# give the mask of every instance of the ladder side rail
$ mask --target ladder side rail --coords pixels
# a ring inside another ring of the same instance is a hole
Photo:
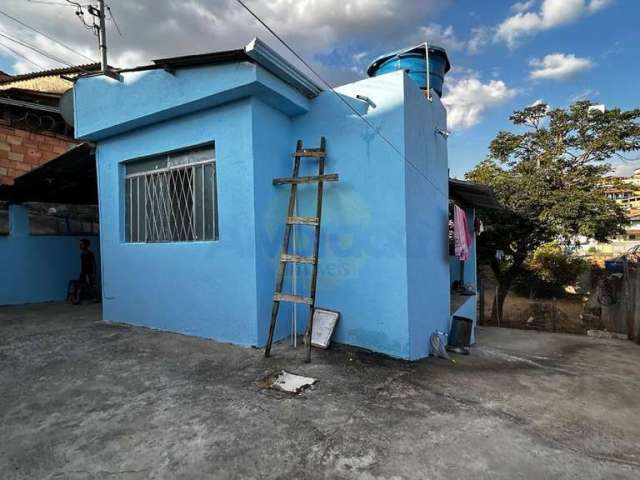
[[[288,208],[285,220],[285,228],[283,241],[278,263],[278,269],[276,278],[275,293],[281,293],[284,281],[284,276],[287,263],[281,261],[282,256],[288,253],[291,234],[293,226],[286,221],[290,217],[294,216],[297,193],[297,184],[292,182],[290,191]],[[272,345],[278,313],[279,311],[280,301],[274,299],[272,307],[272,312],[267,342],[265,350],[265,357],[269,357]],[[292,178],[298,177],[300,166],[300,156],[295,156]],[[296,152],[301,151],[303,145],[302,140],[298,140],[296,147]]]
[[[322,215],[323,189],[324,184],[321,180],[317,186],[316,213],[316,218],[318,218],[318,224],[315,228],[313,255],[316,261],[312,266],[312,273],[309,297],[313,301],[309,308],[308,336],[306,346],[306,355],[305,362],[309,363],[311,360],[311,345],[313,329],[313,318],[315,307],[315,303],[317,279],[318,268],[319,248]],[[319,158],[319,176],[324,175],[325,161],[325,156]],[[326,146],[326,140],[324,136],[321,139],[320,150],[324,153]]]

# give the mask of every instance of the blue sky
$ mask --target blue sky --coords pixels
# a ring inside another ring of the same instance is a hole
[[[640,81],[639,52],[640,0],[628,0],[411,0],[246,0],[249,5],[330,81],[337,85],[363,77],[367,64],[381,53],[427,41],[447,47],[453,68],[446,80],[444,102],[448,106],[451,134],[449,138],[449,161],[452,175],[459,177],[485,157],[488,144],[499,130],[510,128],[508,117],[513,110],[542,99],[553,107],[565,107],[578,98],[627,109],[640,106],[640,95],[635,87]],[[154,58],[241,47],[256,35],[282,51],[275,40],[232,0],[110,0],[110,5],[123,35],[115,34],[113,22],[109,22],[110,63],[119,66],[141,65]],[[49,56],[70,64],[84,63],[97,56],[95,38],[76,18],[74,6],[64,5],[64,0],[52,0],[47,4],[18,0],[4,0],[0,5],[0,32],[47,52],[46,57],[0,36],[0,69],[14,74],[39,69],[30,62],[46,68],[63,66]],[[15,22],[2,13],[12,16],[70,46],[74,52]],[[635,162],[616,166],[624,174],[639,164]]]
[[[612,107],[628,109],[640,107],[640,91],[637,87],[640,79],[640,2],[632,0],[618,0],[600,11],[582,16],[570,23],[545,30],[522,39],[517,46],[510,48],[502,42],[491,42],[484,46],[481,53],[471,55],[466,50],[450,51],[451,61],[455,66],[475,70],[483,82],[495,76],[517,91],[513,98],[488,112],[477,125],[457,131],[449,139],[450,166],[452,174],[461,175],[484,157],[489,143],[498,130],[511,128],[507,118],[512,110],[532,103],[540,99],[554,106],[563,107],[569,105],[574,99],[583,98]],[[456,31],[465,32],[480,24],[498,26],[504,19],[514,1],[490,1],[491,8],[477,8],[481,2],[467,0],[455,2],[455,6],[443,10],[440,23],[453,25]],[[571,54],[591,61],[592,67],[565,78],[530,79],[531,59],[539,59],[553,53]]]

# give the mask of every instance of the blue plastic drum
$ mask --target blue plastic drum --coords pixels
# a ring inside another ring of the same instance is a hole
[[[417,83],[421,89],[427,89],[427,71],[426,64],[425,45],[423,44],[412,49],[406,49],[386,54],[374,60],[368,68],[367,73],[370,77],[374,77],[399,70],[407,71],[409,77]],[[429,46],[429,67],[430,87],[440,96],[442,96],[443,87],[445,75],[450,69],[450,64],[446,52],[443,48],[435,46]]]

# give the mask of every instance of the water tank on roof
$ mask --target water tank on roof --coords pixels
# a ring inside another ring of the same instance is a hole
[[[399,70],[403,70],[407,71],[409,77],[415,81],[421,89],[425,90],[429,87],[441,97],[442,95],[445,74],[450,70],[450,65],[447,54],[444,48],[432,45],[428,45],[428,63],[427,65],[426,44],[422,44],[418,46],[385,54],[379,57],[370,64],[367,70],[367,74],[371,77],[373,77]]]

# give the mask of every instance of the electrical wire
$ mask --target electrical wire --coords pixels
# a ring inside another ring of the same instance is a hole
[[[43,70],[47,69],[45,67],[30,59],[16,50],[1,42],[0,43],[0,47],[1,47],[5,49],[14,55],[15,55],[22,58],[36,67]]]
[[[106,8],[109,14],[110,18],[113,22],[119,35],[119,36],[123,36],[123,35],[115,18],[113,14],[112,15],[111,7],[108,5],[106,5]]]
[[[19,24],[41,35],[56,43],[70,51],[94,63],[96,62],[95,60],[82,53],[47,34],[25,23],[17,18],[10,15],[2,10],[0,10],[0,14],[5,16]]]
[[[67,7],[71,7],[74,6],[66,3],[49,1],[37,0],[28,0],[29,3],[40,4],[48,5],[61,6]]]
[[[92,30],[97,37],[97,26],[95,22],[95,17],[94,19],[92,15],[92,24],[87,23],[84,17],[85,13],[83,9],[83,5],[75,1],[70,0],[66,0],[67,6],[71,6],[77,8],[75,13],[78,18],[87,30]],[[91,8],[96,8],[91,5],[86,5],[91,13]]]
[[[89,74],[93,72],[91,72],[86,70],[79,66],[71,64],[40,49],[20,40],[10,36],[4,33],[0,32],[0,36],[31,50],[32,50],[44,57],[48,59],[64,65],[71,68],[74,68],[80,71],[80,72]],[[19,55],[22,56],[24,59],[24,55]]]
[[[307,62],[291,47],[267,24],[241,0],[236,0],[245,10],[279,41],[283,44],[286,49],[292,54],[329,88],[330,91],[370,128],[402,158],[407,163],[415,169],[417,173],[425,179],[439,193],[448,200],[448,195],[443,192],[433,181],[423,174],[415,164],[406,158],[400,149],[395,146],[392,142],[381,133],[378,130],[372,123],[359,112],[333,88],[333,86],[327,81]]]
[[[0,36],[31,50],[32,50],[49,59],[67,66],[73,67],[73,65],[69,63],[42,50],[27,43],[12,37],[4,33],[0,32]]]

